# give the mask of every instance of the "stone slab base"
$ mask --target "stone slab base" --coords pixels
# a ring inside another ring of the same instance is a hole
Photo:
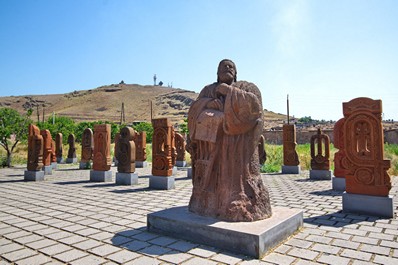
[[[172,173],[173,176],[177,176],[176,175],[178,171],[178,170],[177,166],[173,166]]]
[[[29,181],[43,181],[45,180],[44,175],[45,177],[44,171],[30,171],[26,170],[25,172],[24,170],[24,180]]]
[[[67,158],[66,161],[66,163],[69,163],[67,164],[72,163],[77,163],[77,158]]]
[[[301,210],[276,207],[272,208],[273,214],[270,218],[254,222],[225,222],[209,217],[200,216],[189,212],[187,206],[180,206],[153,213],[147,215],[147,227],[148,231],[188,240],[224,249],[241,254],[253,256],[257,258],[261,258],[272,248],[280,244],[301,227],[303,223],[303,214]]]
[[[92,167],[92,163],[90,162],[80,162],[79,165],[79,169],[91,169]]]
[[[52,166],[50,165],[48,166],[43,166],[42,170],[43,170],[45,175],[52,175]]]
[[[57,169],[57,162],[51,162],[51,165],[52,169]]]
[[[343,212],[348,212],[382,217],[393,218],[394,216],[393,196],[384,197],[380,196],[374,196],[358,194],[355,194],[344,192],[342,197],[343,207]]]
[[[319,180],[331,180],[331,176],[332,174],[330,170],[310,170],[310,179]]]
[[[299,164],[298,166],[288,166],[282,165],[282,174],[300,174],[300,168]]]
[[[61,157],[57,157],[57,163],[61,163],[59,164],[65,163],[64,159]]]
[[[148,167],[148,165],[147,161],[135,161],[135,164],[136,168],[144,168]]]
[[[192,167],[191,167],[187,169],[187,177],[192,179]]]
[[[176,161],[176,166],[179,167],[185,167],[186,165],[186,161]]]
[[[345,178],[343,178],[332,176],[332,189],[335,191],[345,191],[346,187]]]
[[[163,190],[167,190],[174,189],[175,187],[175,180],[174,176],[164,177],[166,176],[155,176],[151,175],[149,178],[149,188]]]
[[[121,185],[137,185],[138,183],[138,174],[136,173],[125,173],[117,172],[116,175],[116,184]]]
[[[93,182],[112,182],[112,171],[101,171],[91,170],[90,173],[90,181]]]

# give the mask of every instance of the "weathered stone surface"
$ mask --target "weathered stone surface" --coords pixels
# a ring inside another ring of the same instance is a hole
[[[109,124],[99,124],[94,126],[94,145],[93,168],[94,171],[106,171],[110,170],[111,166],[110,146],[111,136],[111,128]]]
[[[168,118],[160,118],[158,119],[153,119],[152,123],[154,130],[153,134],[152,147],[152,175],[157,176],[171,176],[173,167],[172,154],[172,140],[173,130],[171,122]]]
[[[116,154],[118,147],[118,145],[120,137],[120,133],[116,133],[115,135],[114,142],[114,158],[115,166],[119,165],[118,164],[118,163],[117,159]]]
[[[330,155],[330,146],[329,148],[330,143],[329,136],[323,133],[322,132],[318,127],[317,134],[312,136],[310,141],[311,157],[311,169],[316,170],[324,170],[328,171],[330,168],[330,163],[329,159]]]
[[[51,134],[49,130],[41,130],[40,133],[42,135],[43,139],[43,166],[50,166],[51,162],[51,157],[52,151],[51,147],[52,143],[52,139]]]
[[[175,134],[175,146],[177,154],[177,156],[176,160],[179,161],[185,161],[185,155],[186,145],[185,140],[183,135],[177,132]]]
[[[283,159],[284,163],[282,163],[286,166],[298,166],[299,164],[299,160],[298,155],[295,149],[296,145],[297,145],[296,140],[296,128],[294,124],[284,124],[283,127]]]
[[[374,100],[362,97],[363,98],[356,98],[343,104],[343,111],[345,120],[344,125],[344,143],[348,164],[346,179],[346,189],[347,193],[360,194],[378,196],[388,196],[391,188],[391,179],[387,172],[390,167],[390,160],[384,160],[384,147],[383,130],[381,120],[382,108],[382,104],[381,100]]]
[[[346,119],[342,118],[335,123],[333,133],[334,142],[334,146],[338,149],[334,156],[334,176],[338,178],[345,178],[346,174],[347,162],[344,144],[344,133],[343,128],[345,120]]]
[[[56,163],[57,161],[57,159],[55,151],[55,147],[56,145],[55,140],[52,140],[51,145],[51,163]]]
[[[57,162],[62,162],[63,158],[63,147],[62,142],[63,140],[62,133],[57,133],[56,138],[55,153],[56,151]]]
[[[43,138],[40,133],[40,131],[38,127],[32,124],[29,125],[28,147],[28,158],[27,167],[28,171],[39,171],[42,169],[43,165]]]
[[[82,138],[82,147],[81,162],[83,163],[87,163],[91,161],[93,157],[94,143],[93,131],[89,128],[86,128],[83,133]]]
[[[129,127],[123,127],[120,131],[117,143],[117,148],[115,152],[115,155],[118,162],[118,172],[123,173],[131,173],[135,172],[135,154],[136,156],[135,148],[135,144],[133,140],[135,136],[135,132],[133,128]]]
[[[221,220],[232,221],[252,221],[264,219],[271,216],[271,209],[268,191],[263,184],[260,173],[258,149],[258,144],[263,126],[261,93],[255,84],[244,81],[236,81],[236,66],[231,60],[222,60],[219,65],[217,82],[209,85],[202,89],[198,98],[191,106],[188,115],[188,126],[190,134],[189,149],[191,154],[193,190],[189,206],[191,212],[201,215],[214,217]]]
[[[260,165],[263,165],[266,161],[267,157],[265,147],[265,139],[263,135],[261,135],[259,140],[258,147],[259,157],[259,161]]]
[[[146,132],[144,131],[142,132],[136,132],[134,142],[135,142],[136,150],[136,162],[139,161],[141,162],[146,161],[147,157],[146,156]]]
[[[76,151],[75,142],[75,138],[74,134],[70,134],[68,137],[68,141],[69,147],[68,154],[67,158],[69,159],[73,159],[76,158]]]

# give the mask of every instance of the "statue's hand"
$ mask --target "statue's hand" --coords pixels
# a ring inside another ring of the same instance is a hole
[[[226,95],[232,90],[232,86],[228,85],[224,83],[222,83],[216,87],[216,94],[221,96],[225,96]]]

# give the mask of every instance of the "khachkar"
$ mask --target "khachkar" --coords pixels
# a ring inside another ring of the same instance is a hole
[[[57,160],[56,156],[55,149],[56,144],[54,139],[52,140],[51,149],[51,163],[52,169],[57,169]]]
[[[338,150],[334,155],[334,170],[332,178],[332,189],[338,191],[345,191],[346,185],[345,181],[346,171],[348,161],[346,157],[344,143],[344,135],[343,128],[345,120],[346,119],[342,118],[335,123],[333,131],[334,145]]]
[[[43,141],[43,170],[46,175],[50,175],[52,174],[51,157],[52,151],[51,147],[52,143],[52,139],[51,134],[49,130],[41,130],[40,133],[42,135]]]
[[[113,160],[114,166],[117,166],[118,165],[118,161],[116,156],[116,152],[118,147],[118,143],[120,138],[120,133],[116,133],[114,140],[114,155]]]
[[[283,159],[282,174],[300,174],[300,170],[299,161],[298,155],[295,149],[296,145],[297,145],[296,140],[296,128],[294,124],[284,124],[283,127]]]
[[[97,124],[94,128],[94,145],[93,166],[93,170],[90,171],[90,181],[99,182],[108,182],[112,181],[112,173],[110,170],[112,161],[110,154],[111,130],[111,126],[108,124]]]
[[[197,100],[193,102],[188,113],[189,142],[193,172],[193,189],[191,199],[188,207],[177,207],[148,215],[148,230],[155,232],[159,232],[207,244],[252,256],[261,257],[271,248],[279,244],[298,229],[302,225],[303,219],[301,210],[278,208],[271,209],[269,194],[261,179],[258,150],[258,144],[263,127],[263,111],[260,92],[256,85],[245,81],[236,82],[236,66],[231,60],[222,60],[219,65],[217,82],[207,86],[201,91]]]
[[[43,138],[38,127],[32,124],[29,125],[28,146],[28,154],[27,169],[24,173],[24,179],[30,181],[40,181],[44,180],[44,171],[42,171],[43,165]]]
[[[56,143],[55,148],[57,163],[64,163],[63,156],[63,142],[62,133],[57,133],[56,138]]]
[[[388,195],[391,188],[391,179],[387,172],[390,167],[390,160],[384,160],[384,140],[382,122],[382,101],[361,97],[352,100],[343,104],[343,112],[345,120],[343,130],[346,159],[348,160],[346,174],[346,192],[343,193],[343,211],[348,212],[353,212],[371,215],[382,216],[391,218],[394,216],[393,197]]]
[[[93,132],[90,128],[86,128],[83,132],[82,139],[82,144],[81,159],[79,167],[81,169],[87,169],[91,168],[91,163],[93,156],[94,145]]]
[[[329,136],[323,133],[319,127],[316,135],[312,136],[310,140],[311,162],[310,179],[331,180],[330,162],[329,157],[330,159],[330,141]]]
[[[265,149],[265,137],[262,135],[261,134],[258,144],[259,160],[260,167],[261,166],[265,163],[267,159],[267,155]]]
[[[146,151],[146,132],[144,131],[142,132],[137,132],[136,131],[134,140],[136,148],[136,159],[135,163],[137,168],[143,168],[147,167],[147,163],[146,158],[147,160]]]
[[[116,174],[116,184],[127,185],[133,185],[138,184],[138,175],[135,171],[135,166],[136,150],[134,140],[135,136],[135,132],[133,128],[129,127],[125,127],[120,130],[120,132],[117,147],[115,151],[115,156],[118,162],[117,169],[118,167],[118,171]]]
[[[176,166],[179,167],[184,167],[186,166],[186,162],[185,155],[186,145],[185,140],[183,135],[177,132],[175,132],[175,146],[177,154],[176,161]]]
[[[173,134],[173,128],[171,123],[168,118],[160,118],[158,119],[153,119],[152,124],[154,129],[152,143],[152,175],[150,176],[149,187],[157,189],[164,189],[168,190],[174,188],[175,179],[172,174],[173,168],[173,160],[172,155],[174,148],[172,145],[174,141],[172,140]]]
[[[70,134],[68,137],[68,142],[69,146],[68,155],[66,161],[66,163],[77,163],[76,151],[75,142],[75,138],[74,134]]]

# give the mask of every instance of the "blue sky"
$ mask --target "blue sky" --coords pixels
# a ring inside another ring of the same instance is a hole
[[[261,89],[264,109],[286,114],[286,95],[289,94],[291,114],[297,117],[310,116],[317,119],[336,120],[342,117],[342,103],[361,96],[383,100],[384,119],[398,119],[398,0],[297,0],[275,1],[259,0],[94,0],[0,0],[0,96],[63,93],[94,88],[124,81],[131,84],[152,85],[154,73],[165,84],[198,92],[206,85],[215,81],[218,62],[225,58],[231,59],[237,64],[238,79],[255,83]]]

